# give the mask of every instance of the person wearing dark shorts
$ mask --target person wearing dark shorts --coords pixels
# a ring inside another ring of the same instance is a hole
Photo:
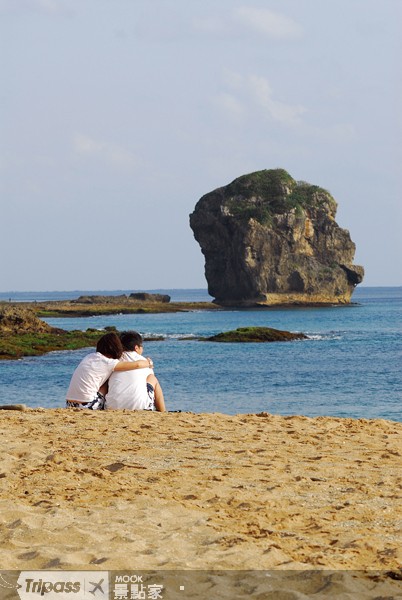
[[[159,382],[154,373],[152,368],[145,368],[136,370],[121,372],[115,372],[110,376],[108,384],[108,391],[106,395],[106,409],[152,410],[162,412],[166,411],[163,392]],[[141,335],[133,331],[128,332],[123,332],[120,336],[123,347],[125,351],[121,360],[137,362],[136,361],[142,360],[143,346],[143,340]]]

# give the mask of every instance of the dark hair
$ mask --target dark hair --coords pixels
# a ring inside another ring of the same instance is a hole
[[[130,351],[134,351],[136,346],[143,346],[143,338],[138,332],[134,331],[128,331],[120,333],[120,339],[123,346],[124,350]]]
[[[109,358],[118,359],[122,356],[124,350],[120,339],[118,335],[114,332],[110,332],[102,336],[97,342],[96,351],[100,353]]]

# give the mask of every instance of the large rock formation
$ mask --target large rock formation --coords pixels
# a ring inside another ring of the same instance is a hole
[[[355,246],[348,231],[339,227],[335,220],[337,204],[329,193],[320,187],[302,182],[297,182],[283,169],[258,171],[238,178],[228,185],[214,190],[201,198],[190,216],[190,225],[205,257],[205,271],[209,293],[218,304],[239,306],[283,304],[318,304],[348,303],[356,285],[362,281],[364,273],[363,267],[353,265]]]

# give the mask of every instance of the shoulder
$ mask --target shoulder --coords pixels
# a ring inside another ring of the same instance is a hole
[[[92,364],[98,361],[99,360],[98,357],[99,353],[95,352],[91,352],[93,353],[88,354],[82,359],[81,364]]]
[[[115,359],[107,357],[102,354],[98,352],[88,356],[93,356],[92,362],[112,366],[114,367],[119,361],[119,359]]]
[[[142,356],[136,352],[134,351],[125,351],[122,356],[121,359],[122,361],[133,362],[137,361],[142,359]]]

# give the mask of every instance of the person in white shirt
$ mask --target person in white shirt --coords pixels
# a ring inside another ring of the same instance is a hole
[[[153,367],[153,363],[150,358],[142,359],[135,362],[131,361],[120,361],[124,350],[119,336],[115,332],[111,332],[99,338],[96,348],[96,352],[91,353],[84,358],[73,373],[66,397],[66,408],[85,408],[95,410],[105,409],[105,401],[106,383],[113,371],[148,370]]]
[[[108,383],[108,391],[106,395],[106,409],[152,410],[162,412],[166,411],[163,392],[159,382],[154,373],[152,367],[148,368],[129,371],[124,371],[113,372],[110,377]],[[143,345],[143,341],[142,337],[139,333],[132,331],[121,333],[120,338],[125,351],[122,357],[122,360],[136,363],[142,361]]]

